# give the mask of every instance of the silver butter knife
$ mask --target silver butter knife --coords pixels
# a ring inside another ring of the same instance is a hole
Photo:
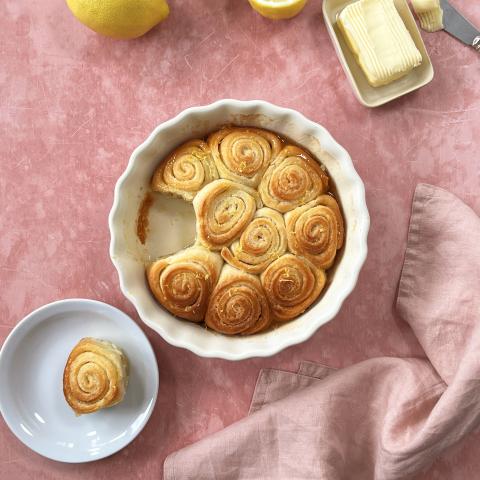
[[[480,52],[480,30],[475,27],[466,19],[453,7],[449,4],[448,0],[440,0],[441,6],[443,10],[443,20],[444,30],[467,45],[471,46]]]

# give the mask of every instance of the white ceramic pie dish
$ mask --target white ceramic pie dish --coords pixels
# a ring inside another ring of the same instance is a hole
[[[354,168],[350,156],[331,136],[326,129],[293,110],[276,106],[264,101],[241,101],[225,99],[206,106],[188,108],[172,119],[158,126],[142,145],[135,149],[125,171],[116,184],[113,205],[108,219],[111,236],[110,256],[118,272],[122,292],[133,304],[142,320],[172,345],[185,348],[200,356],[237,360],[260,356],[270,356],[289,346],[305,341],[320,327],[335,317],[345,299],[353,289],[367,254],[367,238],[369,226],[369,216],[365,200],[364,185]],[[251,336],[227,336],[208,330],[204,326],[177,319],[159,305],[150,292],[145,277],[145,262],[159,255],[169,254],[187,246],[193,240],[194,230],[193,207],[182,200],[156,196],[157,200],[150,212],[151,232],[146,247],[141,244],[136,233],[138,211],[154,171],[162,158],[182,142],[196,137],[200,137],[226,124],[266,128],[288,137],[322,159],[336,187],[346,222],[346,242],[330,276],[330,284],[319,300],[301,316],[279,328]]]

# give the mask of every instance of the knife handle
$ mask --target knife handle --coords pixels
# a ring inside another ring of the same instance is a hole
[[[473,40],[472,44],[473,48],[480,52],[480,35]]]

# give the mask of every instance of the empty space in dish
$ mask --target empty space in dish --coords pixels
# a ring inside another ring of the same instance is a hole
[[[347,45],[337,24],[338,15],[345,7],[355,2],[349,0],[323,0],[323,12],[326,25],[338,57],[355,94],[361,103],[369,107],[379,106],[425,85],[433,79],[433,67],[418,28],[406,0],[394,0],[395,6],[422,57],[422,63],[406,75],[388,85],[373,87],[369,84],[364,73],[358,64],[353,54]]]
[[[143,258],[145,263],[147,263],[168,255],[173,254],[193,244],[195,239],[195,216],[192,204],[184,200],[167,194],[157,193],[152,193],[153,202],[148,212],[149,226],[147,232],[145,245],[143,247]]]

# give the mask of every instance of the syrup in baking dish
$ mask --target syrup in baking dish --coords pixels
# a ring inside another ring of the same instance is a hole
[[[146,239],[149,223],[149,211],[151,206],[153,202],[153,196],[149,191],[145,196],[140,206],[137,222],[137,236],[140,241],[142,245],[145,245]]]

